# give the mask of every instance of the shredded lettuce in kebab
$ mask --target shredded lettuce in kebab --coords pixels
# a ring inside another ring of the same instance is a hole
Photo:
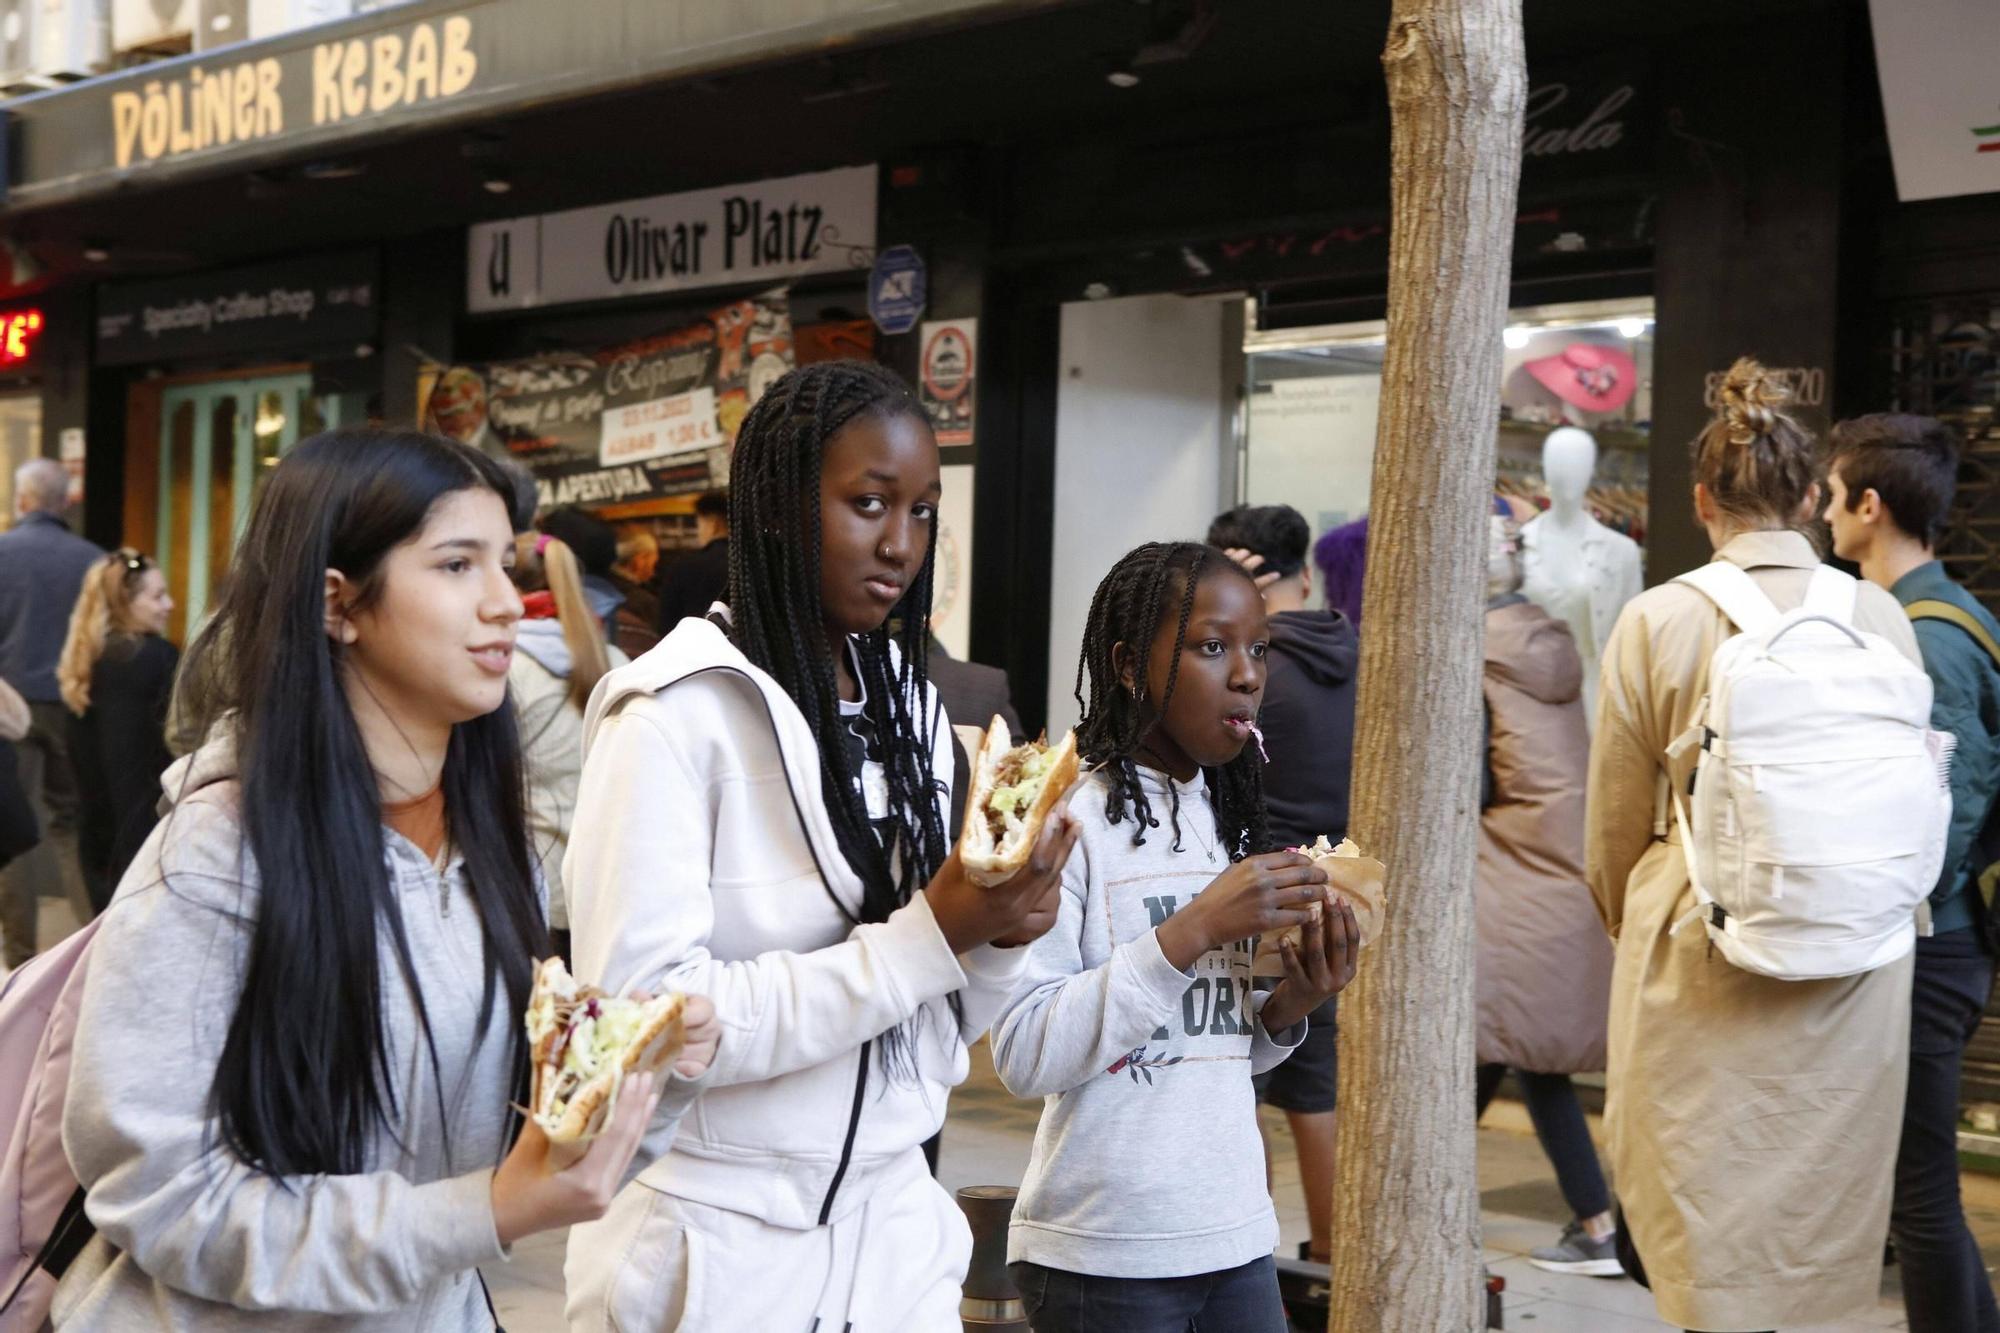
[[[555,1034],[547,1055],[537,1055],[539,1076],[556,1081],[541,1099],[541,1116],[549,1122],[560,1122],[576,1092],[607,1068],[612,1071],[612,1088],[604,1121],[608,1123],[622,1087],[624,1072],[622,1055],[645,1024],[645,1006],[637,1001],[604,995],[598,988],[584,985],[569,995],[544,990],[527,1013],[526,1023],[532,1051],[540,1053],[545,1038]]]
[[[1048,775],[1057,762],[1058,752],[1042,744],[1029,743],[1016,746],[1001,756],[996,767],[993,789],[986,803],[986,815],[994,846],[999,848],[1008,837],[1024,828],[1023,814],[1039,795]]]

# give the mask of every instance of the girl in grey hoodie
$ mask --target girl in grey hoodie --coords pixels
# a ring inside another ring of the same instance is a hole
[[[600,1215],[627,1168],[658,1099],[649,1078],[628,1086],[615,1122],[574,1166],[557,1171],[538,1128],[513,1138],[509,1102],[525,1097],[524,1015],[534,959],[548,947],[540,891],[527,835],[507,675],[521,603],[505,571],[513,552],[512,483],[489,458],[455,442],[414,433],[323,434],[302,444],[273,471],[257,505],[226,599],[194,650],[208,696],[190,702],[209,740],[166,776],[169,811],[125,876],[93,940],[64,1116],[63,1141],[96,1233],[63,1278],[51,1316],[63,1330],[486,1330],[495,1324],[474,1267],[504,1261],[515,1239]],[[699,1074],[714,1049],[712,1011],[697,1005],[680,1074]]]

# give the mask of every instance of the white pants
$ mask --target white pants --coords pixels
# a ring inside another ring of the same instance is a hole
[[[971,1232],[956,1202],[929,1175],[919,1148],[889,1167],[867,1204],[830,1225],[803,1231],[773,1226],[754,1217],[682,1199],[636,1181],[621,1192],[604,1219],[572,1229],[566,1258],[567,1320],[571,1333],[894,1333],[960,1333],[961,1289],[971,1254]]]

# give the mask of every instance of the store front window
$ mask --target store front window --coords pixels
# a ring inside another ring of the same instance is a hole
[[[9,523],[14,510],[14,474],[21,465],[41,454],[41,401],[39,392],[0,393],[0,464],[4,464],[4,470],[0,470],[0,517]]]
[[[1531,308],[1512,311],[1506,332],[1495,488],[1524,520],[1549,504],[1542,472],[1542,444],[1557,426],[1579,427],[1591,434],[1597,444],[1597,464],[1585,503],[1598,522],[1643,544],[1646,526],[1653,336],[1652,301],[1646,299]],[[1302,511],[1317,534],[1364,517],[1368,508],[1385,347],[1385,326],[1374,323],[1252,333],[1246,336],[1248,408],[1241,432],[1239,494],[1247,504],[1287,503]]]

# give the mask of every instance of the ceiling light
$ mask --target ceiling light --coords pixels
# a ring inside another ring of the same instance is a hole
[[[1110,70],[1105,76],[1108,83],[1116,88],[1129,89],[1138,86],[1141,81],[1140,76],[1127,66],[1118,66]]]
[[[489,193],[496,195],[504,195],[510,192],[513,187],[510,179],[506,176],[497,172],[493,172],[485,175],[482,180],[482,186]]]
[[[1649,326],[1649,321],[1639,318],[1627,318],[1616,321],[1616,329],[1621,336],[1629,340],[1635,340],[1643,336]]]
[[[1527,347],[1532,337],[1532,331],[1526,327],[1518,326],[1510,326],[1505,329],[1503,335],[1503,342],[1507,348],[1518,350]]]

